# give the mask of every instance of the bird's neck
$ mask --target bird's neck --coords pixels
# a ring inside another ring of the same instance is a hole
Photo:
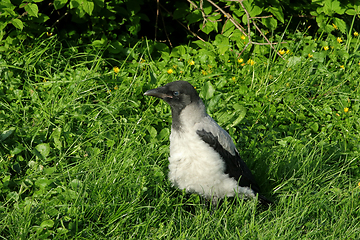
[[[200,122],[202,118],[206,116],[206,109],[204,103],[201,101],[197,101],[199,102],[188,104],[185,108],[180,110],[172,108],[172,130],[177,131],[183,131],[183,129],[191,129],[196,123]]]

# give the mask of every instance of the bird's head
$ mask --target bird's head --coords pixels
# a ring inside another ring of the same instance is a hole
[[[153,96],[162,99],[170,105],[173,111],[180,113],[184,108],[193,103],[197,103],[201,100],[197,92],[193,86],[189,83],[185,81],[175,81],[158,88],[149,90],[144,93],[144,95],[149,96]]]
[[[180,130],[184,124],[193,124],[206,114],[205,106],[194,87],[189,83],[185,81],[175,81],[158,88],[149,90],[144,93],[144,95],[156,97],[162,99],[166,102],[171,106],[172,118],[172,129],[176,130]]]

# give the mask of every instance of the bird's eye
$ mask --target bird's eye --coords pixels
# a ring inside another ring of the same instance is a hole
[[[179,92],[178,91],[174,91],[176,92],[173,92],[174,97],[175,96],[179,96]]]

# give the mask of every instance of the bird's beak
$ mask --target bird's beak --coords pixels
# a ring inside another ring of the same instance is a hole
[[[163,99],[167,97],[168,98],[172,98],[172,96],[167,94],[166,91],[165,87],[160,87],[158,88],[149,90],[144,93],[144,95],[148,96],[152,96]]]

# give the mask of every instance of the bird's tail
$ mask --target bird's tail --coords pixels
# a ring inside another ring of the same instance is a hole
[[[273,201],[272,201],[268,199],[264,196],[260,194],[257,194],[259,200],[261,204],[268,206],[269,205],[273,204]]]

